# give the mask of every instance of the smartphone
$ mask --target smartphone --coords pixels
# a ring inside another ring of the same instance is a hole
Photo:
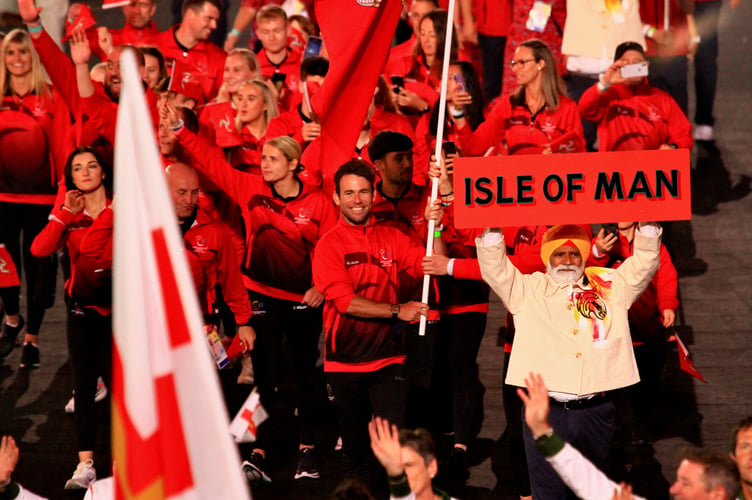
[[[391,76],[390,78],[392,85],[398,88],[404,88],[405,84],[404,82],[404,78],[401,76]]]
[[[457,153],[457,151],[455,143],[451,141],[446,141],[442,143],[442,149],[444,156],[448,158],[449,156],[458,154]]]
[[[319,55],[322,47],[323,42],[322,38],[314,36],[310,36],[307,41],[304,52],[304,59],[308,57],[317,56]]]
[[[463,92],[467,92],[467,88],[466,81],[464,77],[461,73],[455,73],[453,77],[459,91]]]
[[[632,64],[621,67],[621,74],[622,78],[646,77],[648,74],[648,62],[642,62],[640,63]]]
[[[277,72],[272,75],[271,80],[275,87],[279,90],[284,86],[286,79],[286,74]]]
[[[603,237],[607,237],[609,234],[613,234],[618,240],[619,235],[618,226],[618,224],[614,223],[605,223],[607,224],[602,224],[602,228],[603,228],[605,233]]]

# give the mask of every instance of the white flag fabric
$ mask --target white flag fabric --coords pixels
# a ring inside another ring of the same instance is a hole
[[[256,440],[258,426],[268,418],[268,414],[260,403],[260,397],[257,391],[253,390],[233,420],[230,425],[230,433],[237,443],[252,442]]]
[[[241,472],[239,455],[227,431],[229,419],[221,396],[219,382],[202,330],[203,323],[158,152],[153,128],[144,97],[144,90],[133,55],[126,50],[121,59],[122,87],[117,120],[115,150],[115,205],[113,267],[113,392],[112,425],[116,499],[249,499],[250,493]]]

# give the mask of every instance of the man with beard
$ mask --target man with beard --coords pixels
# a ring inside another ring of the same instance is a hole
[[[592,246],[583,228],[575,225],[552,226],[543,237],[541,256],[548,271],[524,275],[517,270],[506,255],[506,246],[500,229],[486,229],[476,242],[480,267],[483,278],[499,296],[513,317],[517,333],[512,349],[506,384],[525,387],[525,378],[531,371],[541,373],[549,383],[552,428],[598,467],[605,471],[614,430],[615,408],[607,392],[635,384],[639,378],[631,343],[627,312],[649,283],[658,267],[661,230],[655,223],[641,223],[635,234],[634,254],[617,269],[584,268]],[[565,485],[535,446],[536,440],[546,437],[536,435],[526,426],[523,431],[533,497],[543,499],[564,498],[568,493]]]
[[[404,327],[408,323],[429,315],[429,304],[406,299],[401,292],[404,285],[403,274],[418,278],[423,277],[424,246],[394,227],[377,223],[372,213],[373,206],[375,173],[369,164],[361,160],[350,160],[339,168],[334,177],[335,189],[333,200],[340,209],[340,222],[318,241],[313,260],[313,275],[315,286],[325,297],[324,314],[325,346],[324,369],[329,399],[334,408],[342,441],[346,478],[355,479],[375,489],[380,488],[377,469],[369,470],[376,465],[370,446],[368,423],[373,415],[379,416],[400,427],[405,421]],[[427,207],[423,217],[440,221],[443,215],[441,204],[437,201]],[[439,231],[434,237],[435,253],[441,255],[447,254]]]

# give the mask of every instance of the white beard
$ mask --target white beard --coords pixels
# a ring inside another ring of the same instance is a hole
[[[583,275],[585,266],[583,262],[580,266],[560,264],[554,268],[549,262],[547,265],[547,271],[556,282],[562,284],[572,284],[577,282]]]

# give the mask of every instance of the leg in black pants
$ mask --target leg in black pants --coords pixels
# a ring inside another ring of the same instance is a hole
[[[531,496],[530,480],[529,475],[522,432],[523,426],[523,406],[522,401],[517,394],[517,387],[509,385],[503,382],[506,378],[511,353],[505,353],[505,359],[502,377],[502,389],[504,414],[507,422],[507,426],[505,432],[509,438],[511,462],[514,468],[514,475],[517,486],[517,492],[520,497],[524,497]]]
[[[719,52],[718,31],[721,0],[696,2],[694,15],[698,32],[701,38],[699,46],[694,58],[696,102],[695,124],[713,126],[715,121],[713,113],[718,71],[717,60]]]
[[[407,355],[404,367],[405,373],[407,395],[406,426],[413,429],[421,427],[426,429],[435,430],[438,426],[434,414],[432,391],[434,368],[434,351],[439,322],[429,320],[426,324],[425,335],[419,336],[419,323],[411,323],[404,329],[405,341],[405,350]]]
[[[405,396],[404,371],[401,364],[391,364],[377,371],[364,373],[336,372],[327,373],[327,385],[330,402],[334,405],[339,431],[342,438],[345,472],[345,477],[357,480],[370,487],[372,491],[384,490],[386,479],[382,468],[375,460],[371,451],[368,430],[368,423],[373,415],[380,416],[399,427],[404,426]]]
[[[29,335],[37,335],[46,309],[53,305],[54,300],[57,259],[55,254],[42,258],[33,257],[30,250],[33,240],[47,223],[52,206],[48,205],[0,202],[0,243],[4,243],[14,263],[20,278],[25,274],[28,301],[26,330]],[[19,301],[20,287],[0,287],[0,294],[6,315],[13,316],[19,314]],[[23,245],[20,244],[23,237]]]
[[[95,398],[97,379],[101,374],[107,387],[111,387],[112,334],[111,315],[103,316],[90,309],[72,303],[67,316],[67,335],[69,354],[73,368],[75,384],[75,423],[78,451],[94,451],[97,429]]]
[[[486,326],[487,314],[479,312],[468,312],[459,314],[445,315],[441,319],[442,324],[446,321],[451,333],[451,348],[449,362],[450,379],[453,397],[453,424],[455,435],[455,444],[468,445],[481,429],[483,418],[483,397],[485,389],[480,381],[477,357]]]
[[[274,407],[272,403],[277,396],[275,390],[281,380],[278,371],[283,336],[286,336],[292,355],[297,394],[301,439],[302,444],[313,445],[315,440],[315,431],[318,405],[324,396],[323,388],[319,385],[315,366],[319,356],[318,341],[322,326],[321,308],[310,308],[291,302],[251,292],[250,297],[256,305],[252,323],[257,335],[252,354],[255,379],[263,406],[268,410]],[[256,449],[266,450],[269,444],[266,429],[271,417],[259,427]]]
[[[502,83],[504,64],[504,56],[506,41],[506,36],[490,36],[479,33],[478,40],[480,48],[483,71],[483,88],[487,104],[500,95]]]

